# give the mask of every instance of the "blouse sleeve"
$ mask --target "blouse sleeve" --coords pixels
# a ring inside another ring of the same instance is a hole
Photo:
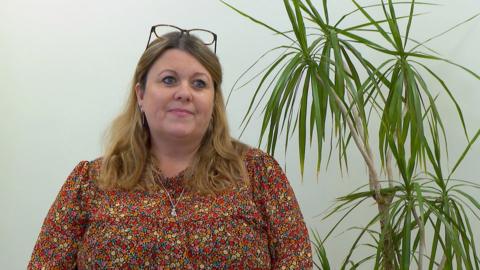
[[[82,161],[73,170],[62,187],[56,199],[52,205],[45,219],[31,257],[28,267],[28,269],[74,269],[76,265],[76,259],[78,244],[84,232],[87,219],[87,215],[84,209],[84,200],[82,190],[85,186],[85,182],[88,177],[88,161]]]
[[[307,229],[297,201],[292,188],[278,163],[269,155],[256,149],[254,168],[250,168],[251,179],[254,179],[254,198],[267,223],[267,229],[269,240],[269,247],[272,259],[272,269],[312,269],[313,267],[311,248]]]

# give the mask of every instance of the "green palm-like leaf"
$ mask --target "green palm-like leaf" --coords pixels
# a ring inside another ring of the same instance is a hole
[[[272,49],[268,53],[278,53],[274,61],[251,79],[261,77],[242,122],[244,130],[261,107],[262,121],[258,144],[265,143],[268,152],[274,154],[282,134],[286,134],[284,148],[287,153],[290,138],[297,135],[300,173],[304,175],[307,145],[317,144],[317,174],[321,168],[322,160],[326,158],[327,168],[334,151],[338,151],[338,162],[342,171],[348,169],[350,147],[355,144],[364,160],[369,172],[368,184],[338,199],[337,203],[323,218],[339,217],[337,221],[322,239],[318,233],[314,233],[314,249],[321,269],[339,268],[330,265],[324,245],[358,207],[375,199],[379,212],[362,227],[357,226],[350,229],[357,234],[345,257],[340,269],[358,269],[371,260],[375,269],[411,269],[413,264],[430,269],[479,269],[480,265],[470,218],[474,217],[480,220],[480,202],[468,193],[467,189],[480,189],[480,185],[451,178],[480,135],[480,129],[470,141],[461,106],[452,89],[431,67],[430,63],[445,62],[480,80],[480,75],[468,68],[441,57],[435,50],[424,45],[432,40],[480,16],[478,14],[423,42],[411,38],[416,16],[425,14],[417,11],[419,6],[434,7],[434,3],[386,0],[363,6],[356,0],[352,0],[355,9],[344,14],[334,23],[325,0],[315,4],[310,0],[284,0],[283,4],[292,29],[281,31],[223,2],[239,14],[285,38],[286,44]],[[447,95],[454,106],[467,140],[467,146],[448,175],[445,169],[444,155],[449,159],[447,127],[436,99],[442,94]],[[346,18],[354,14],[362,14],[364,22],[343,27]],[[378,134],[378,150],[374,154],[370,144],[371,134]],[[361,248],[373,252],[359,258],[354,255]],[[373,63],[370,53],[383,56],[379,64]],[[382,181],[380,172],[386,172],[392,169],[397,170]],[[408,5],[407,11],[399,12],[398,5]],[[374,163],[377,155],[380,160],[380,171]],[[373,10],[380,11],[381,17],[374,16]],[[379,122],[378,128],[371,122]],[[433,236],[427,242],[426,236]],[[369,38],[374,33],[377,38]]]

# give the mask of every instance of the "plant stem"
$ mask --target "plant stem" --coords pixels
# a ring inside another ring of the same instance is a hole
[[[375,193],[375,199],[382,199],[382,196],[380,192],[381,187],[378,179],[378,175],[372,158],[371,149],[367,149],[368,145],[365,145],[359,133],[359,129],[357,128],[358,124],[354,124],[351,118],[349,117],[347,109],[342,101],[334,91],[331,91],[332,95],[342,114],[347,123],[348,126],[355,143],[366,163],[369,173],[369,180],[370,190],[373,190]],[[319,74],[314,74],[319,81],[323,81]]]
[[[415,208],[413,208],[412,211],[412,213],[419,227],[420,238],[419,247],[419,253],[418,266],[418,270],[422,270],[423,268],[423,259],[425,252],[426,247],[425,240],[425,230],[424,225],[422,221],[417,214]]]
[[[380,227],[384,236],[383,243],[383,265],[385,270],[394,270],[394,257],[393,234],[389,219],[389,211],[392,197],[386,198],[381,194],[381,183],[380,185],[378,174],[373,161],[373,155],[367,139],[364,139],[365,135],[360,135],[360,131],[364,133],[361,120],[358,115],[354,118],[355,124],[352,120],[344,103],[343,102],[334,91],[330,91],[343,116],[346,121],[353,139],[355,143],[366,163],[369,174],[369,182],[370,190],[374,191],[374,198],[377,204],[380,216]],[[323,81],[319,74],[318,73],[314,74],[319,81]],[[358,114],[358,111],[354,110],[354,114]]]

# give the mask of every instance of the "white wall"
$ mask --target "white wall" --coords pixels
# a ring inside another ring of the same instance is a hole
[[[21,269],[25,268],[45,215],[67,175],[80,160],[91,160],[101,154],[101,137],[107,125],[117,113],[125,97],[136,62],[144,49],[150,25],[160,23],[168,23],[187,28],[198,27],[210,29],[218,34],[218,54],[223,65],[225,74],[224,91],[228,91],[241,72],[266,50],[277,44],[278,39],[265,29],[249,22],[217,1],[179,0],[174,1],[158,0],[127,1],[17,0],[0,0],[0,179],[1,183],[0,196],[1,217],[0,228],[0,268],[5,269]],[[335,165],[322,172],[317,183],[313,163],[315,155],[311,155],[303,183],[298,175],[296,151],[293,147],[287,157],[288,175],[297,195],[309,227],[317,227],[322,234],[334,220],[323,222],[314,216],[322,212],[339,196],[366,182],[365,173],[360,161],[351,163],[350,174],[342,177]],[[431,46],[447,57],[480,72],[480,18],[433,42]],[[440,1],[444,6],[432,8],[433,13],[422,18],[416,29],[417,38],[422,40],[449,27],[480,10],[480,2],[473,0]],[[462,105],[471,133],[480,127],[480,82],[445,64],[438,63],[435,69],[446,77]],[[250,1],[232,0],[228,2],[281,29],[288,29],[288,21],[281,1]],[[453,162],[465,144],[451,105],[445,102],[441,110],[445,112]],[[238,126],[254,86],[252,85],[234,94],[235,101],[228,106],[232,134],[239,135]],[[479,182],[478,161],[480,149],[477,143],[457,176]],[[335,262],[339,261],[348,242],[330,241],[327,251]],[[249,128],[243,138],[248,144],[256,145],[257,128]],[[341,14],[349,3],[345,0],[334,2],[334,14]],[[358,225],[365,221],[358,214]],[[284,165],[284,155],[277,157]],[[371,213],[375,208],[362,210]]]

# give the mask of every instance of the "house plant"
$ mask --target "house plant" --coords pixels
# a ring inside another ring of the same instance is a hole
[[[461,107],[447,83],[431,67],[432,62],[444,61],[480,80],[480,76],[471,70],[439,56],[427,44],[431,39],[419,43],[410,36],[419,7],[434,5],[426,2],[381,0],[377,4],[365,6],[354,0],[355,10],[346,13],[337,21],[331,23],[327,0],[323,0],[321,5],[315,5],[309,0],[284,0],[283,3],[292,29],[281,31],[248,15],[225,2],[231,8],[240,14],[284,37],[287,43],[271,49],[270,53],[278,53],[276,58],[262,73],[243,122],[245,127],[259,107],[263,105],[260,142],[266,137],[266,150],[273,155],[281,134],[285,134],[285,146],[291,136],[297,135],[300,171],[303,175],[308,141],[315,140],[317,156],[317,172],[323,159],[330,159],[329,150],[337,149],[340,164],[348,168],[349,152],[353,148],[360,152],[368,172],[367,185],[339,198],[338,203],[325,217],[339,216],[338,221],[331,231],[321,235],[314,232],[314,247],[317,258],[316,267],[323,269],[357,269],[369,261],[374,269],[441,269],[480,269],[480,262],[471,225],[471,217],[478,218],[480,202],[467,191],[480,188],[478,184],[454,178],[454,173],[480,134],[480,129],[472,136],[468,134]],[[358,235],[348,250],[341,266],[331,266],[324,245],[340,223],[344,222],[357,207],[373,200],[379,212],[358,231]],[[448,149],[445,123],[437,105],[438,95],[446,95],[455,108],[466,138],[466,147],[449,172],[445,168]],[[351,26],[343,26],[343,21],[353,14],[361,14],[366,22]],[[371,248],[371,253],[367,257],[355,259],[353,255],[361,245]],[[384,59],[376,64],[365,51],[379,55]],[[381,10],[382,18],[376,18],[370,10]],[[431,81],[435,81],[442,91],[434,91]],[[337,145],[325,140],[329,136],[338,140]],[[372,143],[374,136],[378,136],[378,146]],[[476,18],[478,14],[463,22]]]

